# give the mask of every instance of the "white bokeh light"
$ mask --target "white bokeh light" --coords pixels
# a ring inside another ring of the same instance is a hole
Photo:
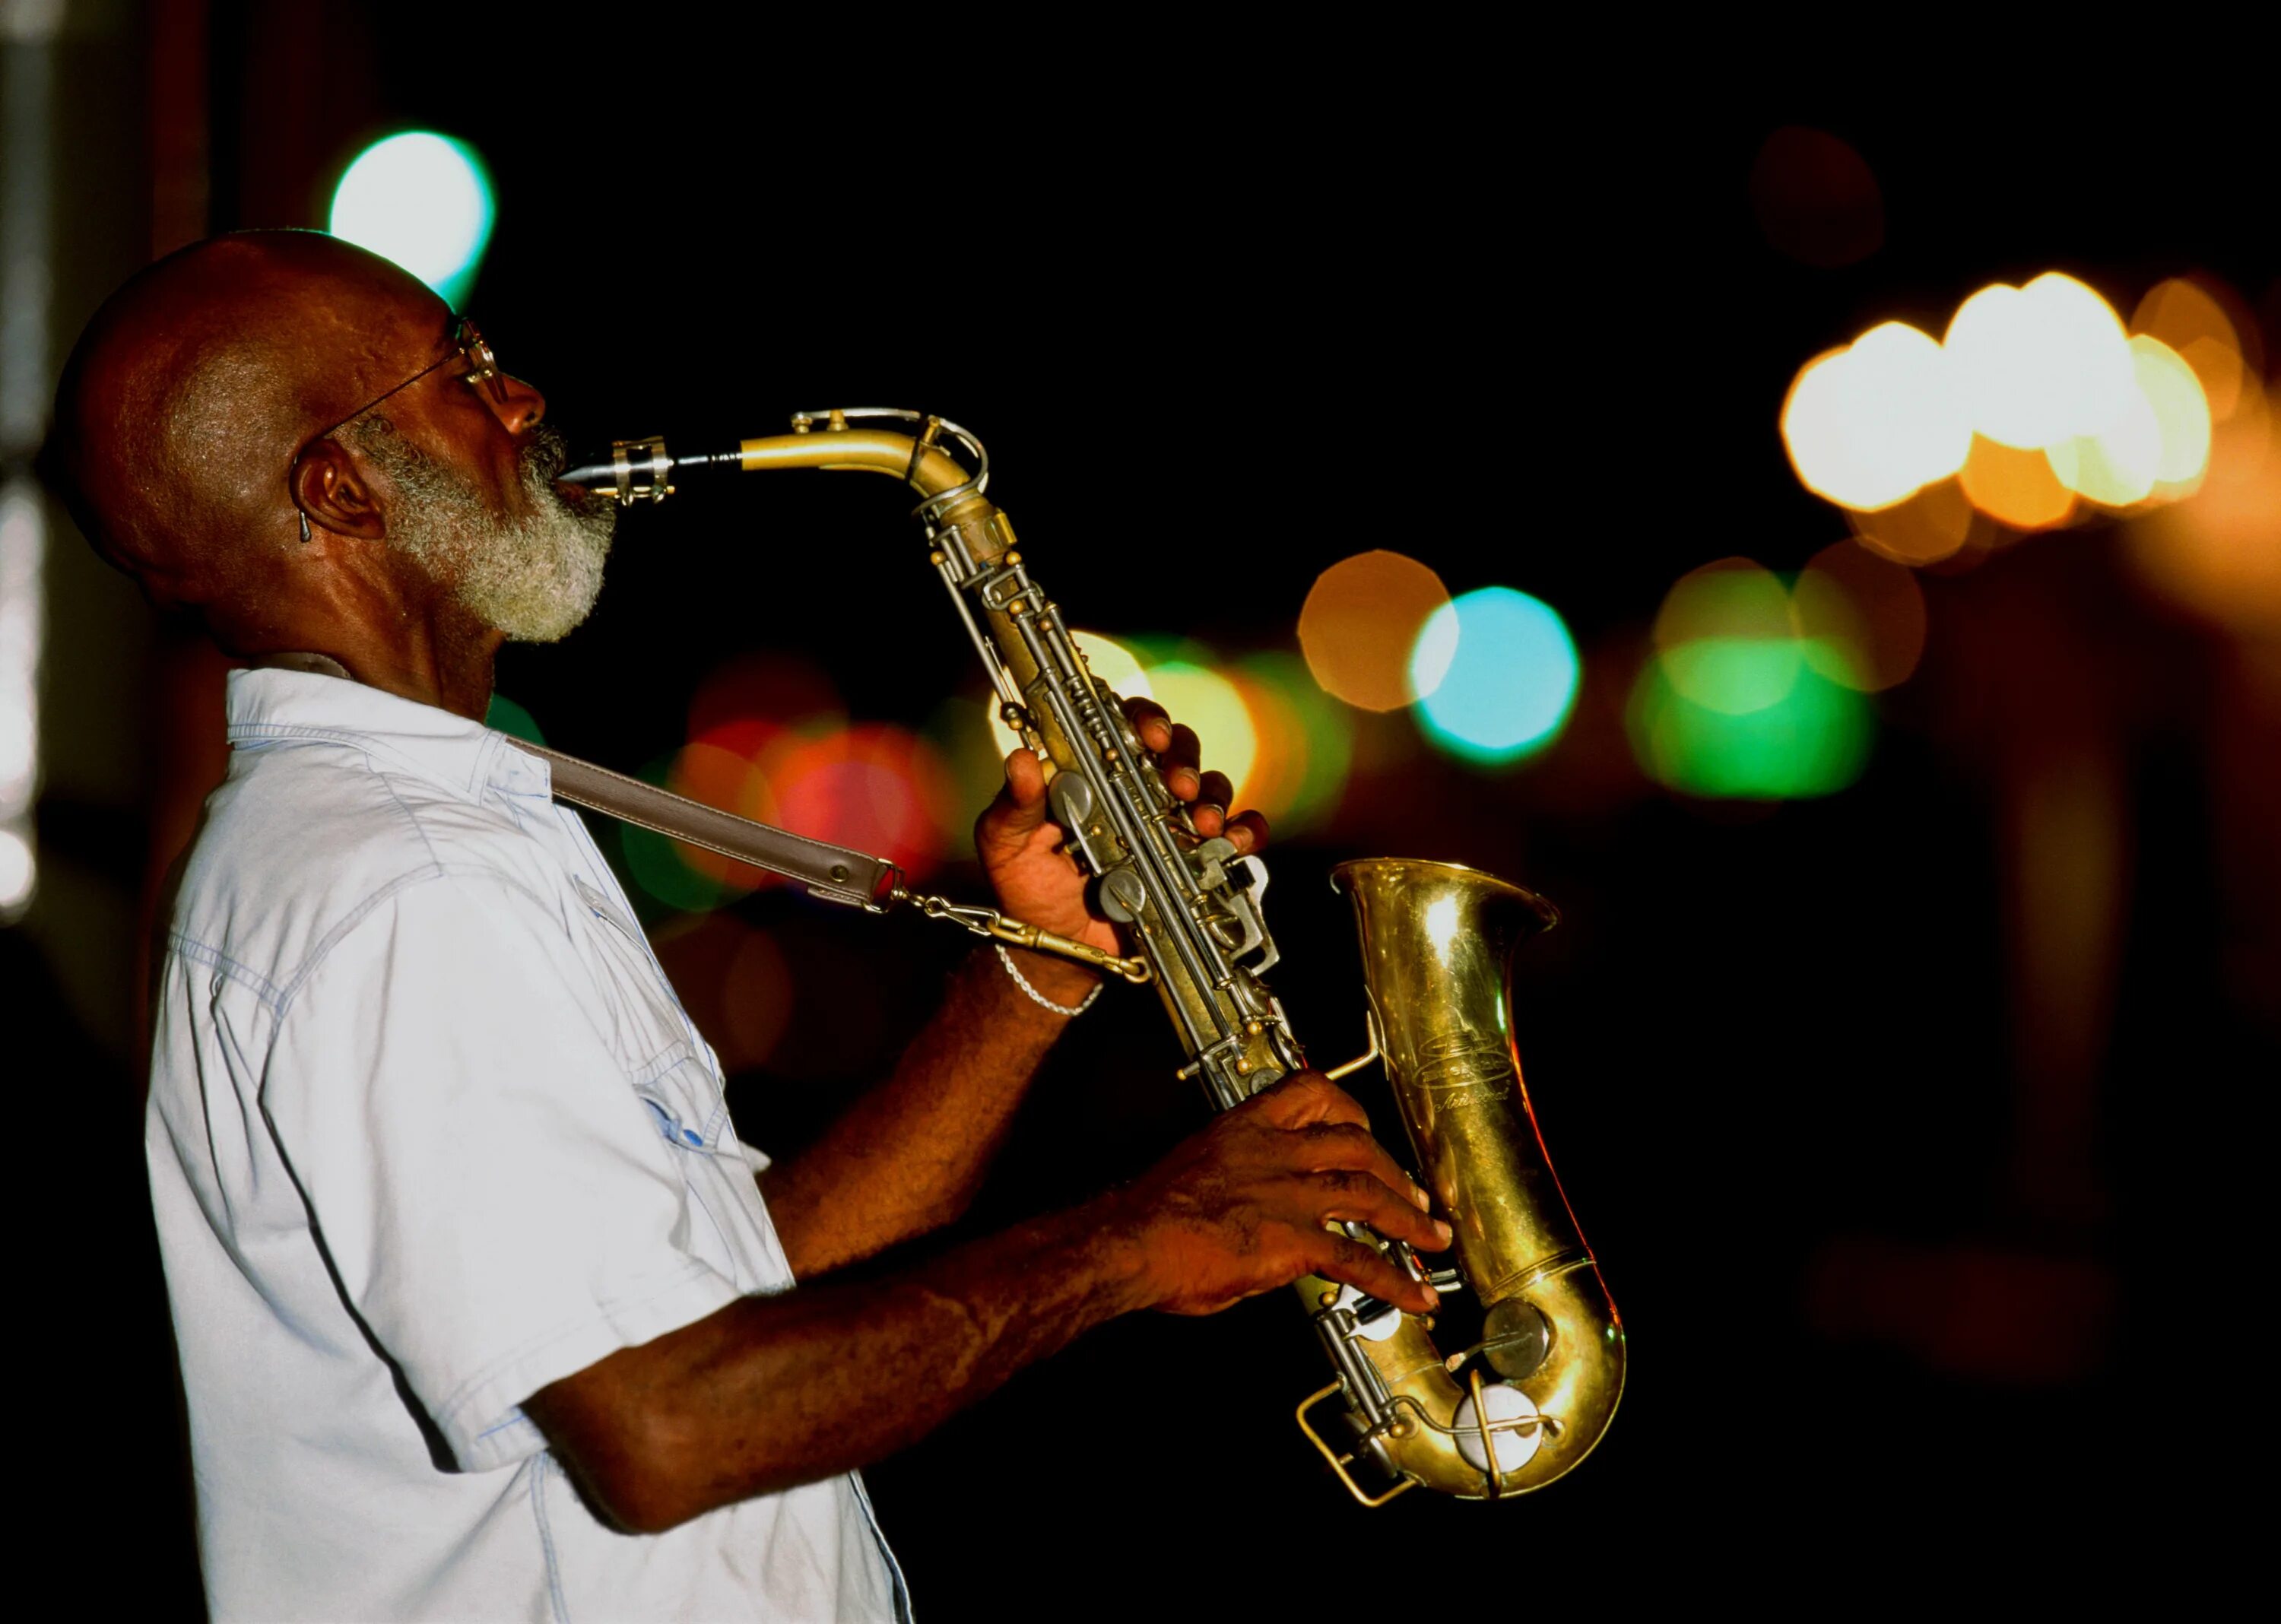
[[[465,143],[432,132],[413,130],[387,137],[364,151],[350,165],[336,189],[328,227],[333,235],[381,254],[415,275],[457,309],[477,269],[491,234],[495,213],[492,188],[481,159]]]

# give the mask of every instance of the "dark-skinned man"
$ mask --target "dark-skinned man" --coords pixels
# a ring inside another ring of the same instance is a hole
[[[1431,1292],[1323,1224],[1355,1218],[1431,1250],[1448,1238],[1348,1097],[1317,1075],[1293,1079],[1217,1121],[1128,1187],[905,1268],[834,1283],[833,1270],[941,1226],[965,1209],[1039,1062],[1093,987],[1093,972],[1055,959],[977,953],[901,1063],[797,1160],[772,1165],[728,1125],[717,1060],[681,1010],[578,818],[551,800],[546,767],[482,727],[501,642],[560,638],[592,605],[612,524],[607,505],[568,485],[544,404],[424,287],[385,261],[314,233],[218,237],[159,263],[113,296],[79,342],[59,391],[56,465],[84,530],[159,604],[194,612],[228,653],[231,765],[184,867],[158,981],[147,1152],[191,1417],[205,1581],[218,1618],[886,1618],[908,1613],[903,1587],[854,1474],[1104,1319],[1145,1307],[1203,1314],[1314,1272],[1424,1312]],[[1048,815],[1040,765],[1021,751],[975,831],[983,867],[1009,913],[1111,947]],[[1198,770],[1195,736],[1148,706],[1134,719],[1203,830],[1254,847],[1266,833],[1256,815],[1226,817],[1226,780]],[[342,676],[260,663],[286,653],[322,655]]]

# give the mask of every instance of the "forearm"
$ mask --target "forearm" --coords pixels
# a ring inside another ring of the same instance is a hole
[[[778,1296],[746,1298],[683,1330],[611,1357],[532,1396],[525,1407],[603,1511],[635,1532],[657,1532],[722,1504],[858,1467],[907,1445],[1096,1323],[1149,1302],[1141,1250],[1113,1202],[1102,1202],[963,1247],[922,1267],[883,1280],[801,1288]]]
[[[1035,1071],[1068,1021],[1025,996],[989,949],[981,947],[954,971],[943,1006],[906,1051],[888,1079],[852,1104],[814,1146],[762,1174],[762,1189],[794,1275],[808,1279],[946,1225],[966,1210]],[[1088,972],[1030,954],[1016,954],[1025,977],[1056,1002],[1075,1003],[1092,984]]]

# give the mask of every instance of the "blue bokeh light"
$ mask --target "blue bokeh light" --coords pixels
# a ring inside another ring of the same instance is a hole
[[[1415,708],[1420,727],[1435,745],[1464,759],[1489,765],[1517,761],[1543,747],[1558,736],[1574,708],[1581,670],[1574,640],[1557,610],[1529,594],[1499,585],[1462,594],[1435,612],[1420,631],[1412,655],[1413,681],[1425,694]]]

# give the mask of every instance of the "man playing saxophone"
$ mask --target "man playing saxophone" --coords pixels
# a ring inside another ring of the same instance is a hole
[[[980,950],[953,976],[944,1004],[895,1067],[802,1156],[770,1164],[728,1125],[717,1060],[681,1010],[577,816],[551,800],[547,768],[482,727],[501,643],[561,638],[594,602],[612,522],[608,504],[556,483],[563,454],[537,391],[500,370],[476,330],[396,267],[314,233],[218,237],[159,263],[113,295],[79,342],[60,387],[54,467],[86,534],[158,604],[190,610],[230,654],[228,777],[211,800],[164,928],[146,1148],[189,1402],[205,1580],[216,1617],[899,1617],[909,1602],[855,1474],[1102,1319],[1144,1307],[1203,1314],[1313,1272],[1423,1313],[1432,1289],[1325,1224],[1349,1220],[1430,1251],[1450,1238],[1348,1095],[1306,1072],[1227,1112],[1127,1187],[897,1271],[833,1272],[947,1224],[966,1209],[1032,1074],[1095,978],[1064,960]],[[1019,751],[975,832],[983,867],[1008,913],[1115,951],[1051,821],[1037,759]],[[1266,833],[1160,709],[1136,704],[1132,720],[1202,832],[1253,849]]]

